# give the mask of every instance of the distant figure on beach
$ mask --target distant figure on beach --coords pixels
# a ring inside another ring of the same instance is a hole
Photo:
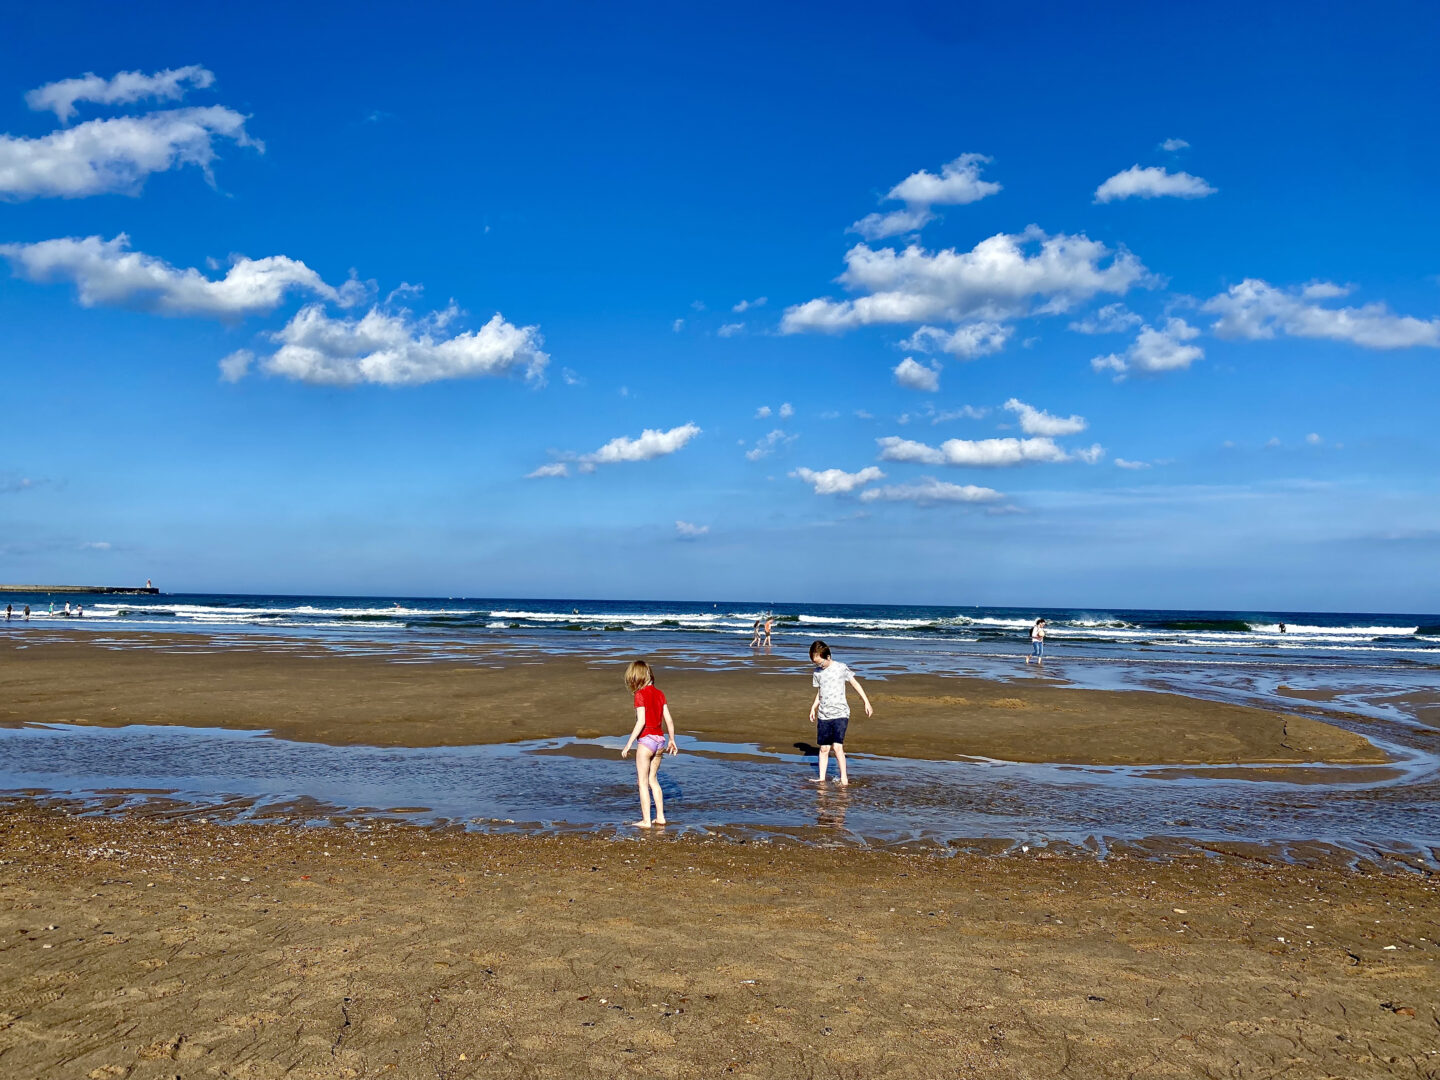
[[[1046,619],[1038,618],[1032,628],[1030,634],[1030,638],[1032,645],[1032,653],[1026,657],[1026,665],[1030,664],[1032,659],[1038,664],[1043,664],[1044,654],[1044,645],[1046,626]]]
[[[11,604],[7,603],[6,610],[6,620],[9,621],[13,618],[13,608]]]
[[[762,644],[763,636],[763,624],[761,618],[757,618],[754,622],[752,628],[752,638],[750,644],[752,648],[758,647]]]
[[[834,748],[841,786],[848,785],[847,765],[843,746],[849,719],[849,708],[846,692],[847,683],[855,688],[863,702],[867,718],[873,716],[873,709],[867,695],[848,666],[832,659],[829,647],[822,639],[811,644],[809,655],[815,665],[812,680],[816,693],[810,712],[810,721],[816,724],[816,739],[819,750],[818,774],[813,781],[824,783],[827,778],[829,752]]]
[[[658,782],[658,772],[664,753],[678,754],[672,717],[664,694],[655,686],[653,670],[644,660],[635,660],[628,665],[625,676],[625,684],[633,692],[636,711],[636,723],[621,753],[622,759],[627,757],[632,746],[638,742],[636,753],[637,779],[642,819],[632,824],[641,828],[652,828],[652,796],[654,804],[653,824],[666,825],[662,790]]]
[[[773,614],[767,614],[764,624],[764,645],[769,648],[772,644],[772,634],[775,621]]]
[[[30,618],[30,607],[27,603],[23,610],[23,617],[24,621],[28,622]]]
[[[84,618],[84,612],[83,605],[77,605],[75,613],[75,618]]]
[[[1279,633],[1283,634],[1287,633],[1287,628],[1285,623],[1281,622],[1278,627]]]

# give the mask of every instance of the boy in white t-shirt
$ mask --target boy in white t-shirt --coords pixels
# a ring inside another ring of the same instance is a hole
[[[812,682],[817,692],[810,711],[810,721],[816,724],[819,755],[818,775],[812,780],[823,783],[827,778],[828,758],[832,746],[835,752],[841,785],[849,785],[843,744],[849,717],[849,708],[846,696],[846,684],[852,685],[862,699],[867,717],[873,716],[873,710],[867,695],[848,666],[832,659],[829,647],[825,642],[817,640],[810,647],[809,655],[815,666]]]

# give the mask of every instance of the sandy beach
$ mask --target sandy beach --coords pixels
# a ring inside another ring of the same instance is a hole
[[[1440,982],[1440,897],[1433,879],[1268,865],[1263,859],[1100,860],[1043,856],[941,858],[655,836],[624,843],[592,837],[491,836],[388,827],[362,831],[76,819],[30,808],[0,814],[0,1073],[29,1078],[635,1077],[1255,1076],[1434,1077],[1440,1064],[1435,988]]]
[[[477,649],[469,662],[396,663],[386,658],[263,647],[197,647],[196,637],[136,636],[130,649],[122,636],[99,645],[81,636],[58,634],[0,641],[0,724],[63,723],[94,725],[156,724],[267,730],[287,739],[345,745],[426,747],[501,743],[536,738],[625,734],[635,715],[622,682],[623,663],[568,657],[517,658],[497,649]],[[1383,765],[1388,756],[1361,736],[1313,719],[1171,694],[1082,690],[1031,675],[1012,682],[907,674],[867,683],[877,715],[856,718],[846,746],[861,752],[936,760],[981,757],[1012,761],[1087,764],[1342,763]],[[653,660],[683,735],[792,751],[814,734],[806,719],[813,693],[804,657],[763,657],[741,670],[717,670],[661,656]]]

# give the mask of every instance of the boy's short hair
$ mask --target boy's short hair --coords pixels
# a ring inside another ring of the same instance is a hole
[[[627,667],[624,679],[627,686],[632,692],[637,691],[646,684],[654,683],[654,672],[645,660],[634,660]]]
[[[809,651],[809,655],[812,661],[818,658],[825,659],[830,659],[831,653],[829,646],[822,640],[817,640],[811,643]]]

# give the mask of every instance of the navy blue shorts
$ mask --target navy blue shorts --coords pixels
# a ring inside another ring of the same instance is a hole
[[[817,742],[821,747],[836,744],[843,744],[848,724],[848,716],[835,719],[819,719],[817,725]]]

